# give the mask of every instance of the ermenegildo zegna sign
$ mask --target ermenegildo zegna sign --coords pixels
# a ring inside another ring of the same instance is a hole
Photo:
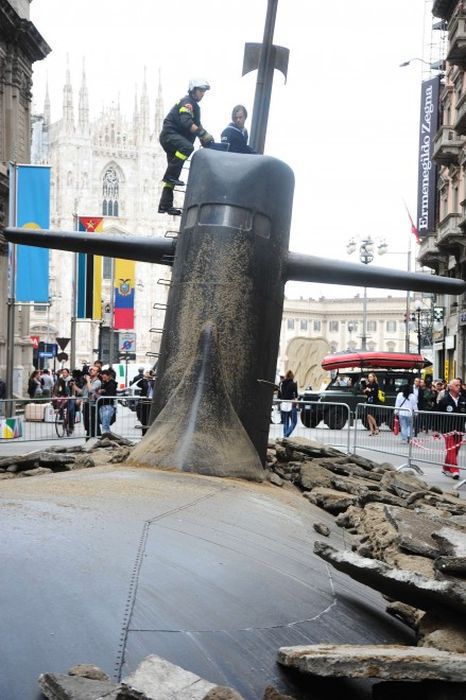
[[[439,103],[440,75],[422,82],[421,93],[420,128],[418,178],[418,189],[417,228],[421,237],[433,232],[435,228],[436,188],[437,182],[436,171],[437,167],[432,158],[434,140],[438,129],[439,113]]]

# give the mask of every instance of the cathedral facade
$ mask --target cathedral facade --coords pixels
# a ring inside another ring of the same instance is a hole
[[[157,96],[151,110],[145,73],[139,97],[135,94],[131,117],[119,102],[106,106],[98,116],[91,113],[85,70],[83,66],[76,108],[70,72],[67,67],[63,95],[62,112],[60,120],[52,121],[50,101],[47,90],[43,114],[34,118],[32,144],[32,161],[51,165],[51,230],[76,230],[78,217],[103,217],[103,234],[156,237],[167,235],[178,228],[178,220],[156,213],[166,159],[158,140],[163,114],[160,80]],[[159,348],[171,271],[169,267],[136,262],[134,330],[136,334],[136,361],[140,364],[152,364]],[[50,305],[35,305],[31,318],[31,334],[40,336],[43,341],[53,343],[56,337],[72,337],[75,294],[75,253],[52,250],[50,257]],[[102,320],[76,320],[75,366],[94,361],[102,352],[104,331],[111,328],[112,252],[109,248],[108,256],[103,259]]]

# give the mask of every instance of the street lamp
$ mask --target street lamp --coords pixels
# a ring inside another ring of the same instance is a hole
[[[431,70],[444,71],[445,67],[445,61],[441,60],[434,62],[429,62],[422,58],[418,57],[414,57],[401,63],[398,67],[405,67],[409,65],[413,62],[420,62],[428,66]]]
[[[371,263],[374,259],[374,242],[370,236],[360,239],[352,238],[347,244],[347,253],[350,255],[355,252],[359,243],[359,256],[360,262],[366,265]],[[361,350],[366,352],[367,348],[367,288],[364,286],[363,305],[363,320],[361,342]],[[380,255],[384,254],[387,250],[387,243],[381,239],[377,245],[377,253]]]
[[[414,305],[417,325],[416,325],[418,352],[418,354],[421,354],[421,317],[422,303],[420,299],[416,299]]]

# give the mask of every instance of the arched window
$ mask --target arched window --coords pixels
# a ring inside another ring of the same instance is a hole
[[[115,168],[109,167],[106,171],[103,178],[102,194],[103,198],[102,203],[102,211],[103,215],[112,216],[118,216],[119,182],[118,176]]]

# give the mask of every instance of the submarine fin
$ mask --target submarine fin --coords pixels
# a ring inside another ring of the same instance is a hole
[[[405,290],[424,292],[434,292],[452,295],[462,294],[466,288],[466,284],[463,280],[418,273],[404,272],[399,270],[366,265],[305,255],[289,252],[285,269],[285,276],[286,280],[314,282],[321,282],[329,284],[366,286],[375,288]]]
[[[26,229],[10,227],[3,230],[6,239],[13,243],[29,245],[37,247],[58,249],[125,259],[161,264],[172,265],[176,246],[176,242],[172,239],[160,237],[156,238],[130,235],[117,235],[88,233],[72,231],[54,231],[39,229]]]
[[[127,461],[164,468],[215,476],[237,477],[255,481],[263,481],[264,471],[259,457],[245,429],[235,411],[228,395],[214,326],[212,322],[206,322],[202,328],[195,356],[177,387],[141,442],[133,450]]]

